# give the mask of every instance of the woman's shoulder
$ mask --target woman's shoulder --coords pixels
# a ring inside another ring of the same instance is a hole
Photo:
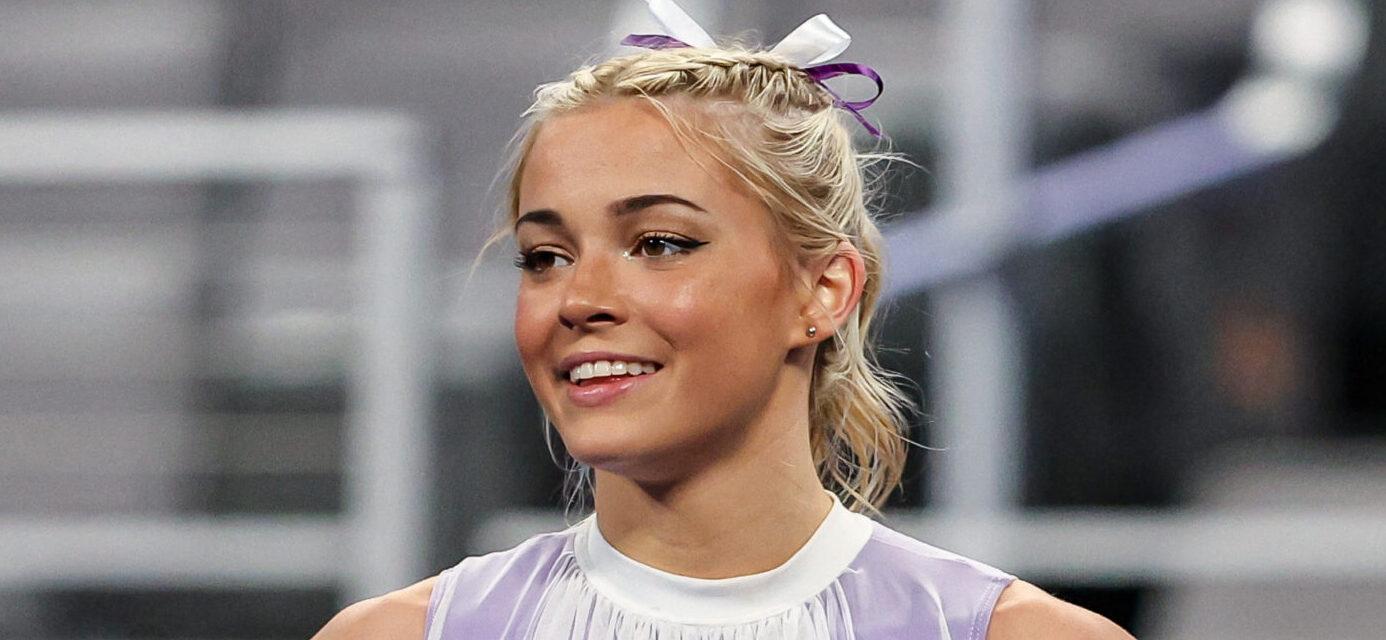
[[[568,543],[585,521],[562,530],[536,534],[509,548],[465,558],[450,571],[462,579],[472,576],[531,570],[534,565],[550,562],[570,548]]]
[[[891,573],[906,577],[936,580],[941,584],[968,584],[995,593],[1015,579],[1013,575],[979,560],[935,546],[897,530],[884,523],[872,520],[872,534],[858,561],[872,564]]]
[[[995,606],[986,636],[987,640],[1135,640],[1132,636],[1116,624],[1096,613],[1058,599],[1032,584],[1016,579],[1001,594]]]
[[[973,558],[931,545],[876,521],[871,543],[863,552],[871,556],[864,561],[883,579],[921,582],[928,588],[903,590],[914,593],[928,593],[941,599],[939,606],[953,612],[950,616],[966,622],[970,634],[985,628],[986,640],[1132,640],[1130,634],[1100,615],[1059,599],[1005,571]]]
[[[441,601],[462,593],[467,593],[465,602],[480,607],[515,596],[515,592],[527,590],[536,585],[518,587],[503,577],[511,575],[533,576],[545,573],[535,568],[554,561],[563,551],[574,529],[535,535],[508,549],[464,558],[461,562],[437,575],[400,590],[353,604],[337,614],[312,640],[353,640],[371,638],[423,638],[432,600],[447,609]]]
[[[427,612],[434,585],[439,577],[434,576],[402,589],[355,603],[335,615],[311,640],[360,640],[380,638],[423,638]]]

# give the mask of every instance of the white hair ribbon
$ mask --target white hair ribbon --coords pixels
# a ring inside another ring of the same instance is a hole
[[[879,74],[866,65],[851,63],[820,64],[839,55],[850,45],[851,37],[824,14],[818,14],[803,23],[768,51],[783,58],[806,73],[833,97],[834,105],[850,112],[873,136],[880,137],[882,133],[861,114],[861,110],[871,105],[881,94],[883,82]],[[629,34],[620,44],[653,49],[692,47],[712,48],[717,46],[712,37],[672,0],[646,0],[650,10],[667,34]],[[823,82],[842,75],[859,75],[869,79],[877,85],[877,94],[866,100],[846,101]]]
[[[850,45],[851,37],[825,14],[818,14],[807,20],[795,29],[769,51],[781,56],[797,66],[803,67],[824,62],[838,56]],[[690,16],[672,0],[646,0],[649,10],[664,29],[667,34],[692,47],[716,47],[712,37]]]
[[[784,57],[797,66],[804,67],[825,62],[841,54],[851,44],[851,37],[825,14],[818,14],[803,23],[769,50],[770,52]]]

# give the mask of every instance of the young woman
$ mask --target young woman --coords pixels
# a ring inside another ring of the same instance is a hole
[[[660,48],[606,60],[539,89],[511,169],[509,217],[492,241],[513,232],[522,273],[513,329],[526,376],[567,451],[590,477],[596,513],[564,531],[533,537],[513,549],[473,558],[414,586],[351,606],[330,621],[318,638],[750,639],[1123,639],[1131,636],[1096,614],[1062,602],[998,569],[912,539],[868,518],[900,482],[904,460],[903,413],[908,403],[872,360],[869,328],[882,283],[881,238],[868,210],[863,168],[881,156],[855,152],[838,99],[803,69],[776,52],[722,46]]]

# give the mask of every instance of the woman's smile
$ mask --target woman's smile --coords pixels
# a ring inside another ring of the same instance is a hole
[[[571,379],[564,382],[567,397],[574,405],[584,408],[600,407],[628,397],[635,391],[649,385],[659,373],[659,368],[649,372],[644,372],[634,375],[629,374],[609,375],[581,379],[574,383]]]
[[[645,385],[645,380],[663,368],[663,364],[646,357],[608,351],[582,351],[564,358],[555,370],[556,378],[563,387],[569,400],[576,406],[590,408],[605,405],[624,395],[630,390]]]

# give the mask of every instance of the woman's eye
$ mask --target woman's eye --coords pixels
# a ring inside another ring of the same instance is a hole
[[[571,264],[570,260],[554,252],[541,250],[533,250],[531,251],[520,251],[512,261],[515,266],[526,271],[538,273],[542,272],[553,266],[567,266]],[[555,263],[562,260],[562,264]]]
[[[649,235],[638,240],[634,254],[643,257],[666,257],[687,252],[706,243],[674,236],[656,235]]]

